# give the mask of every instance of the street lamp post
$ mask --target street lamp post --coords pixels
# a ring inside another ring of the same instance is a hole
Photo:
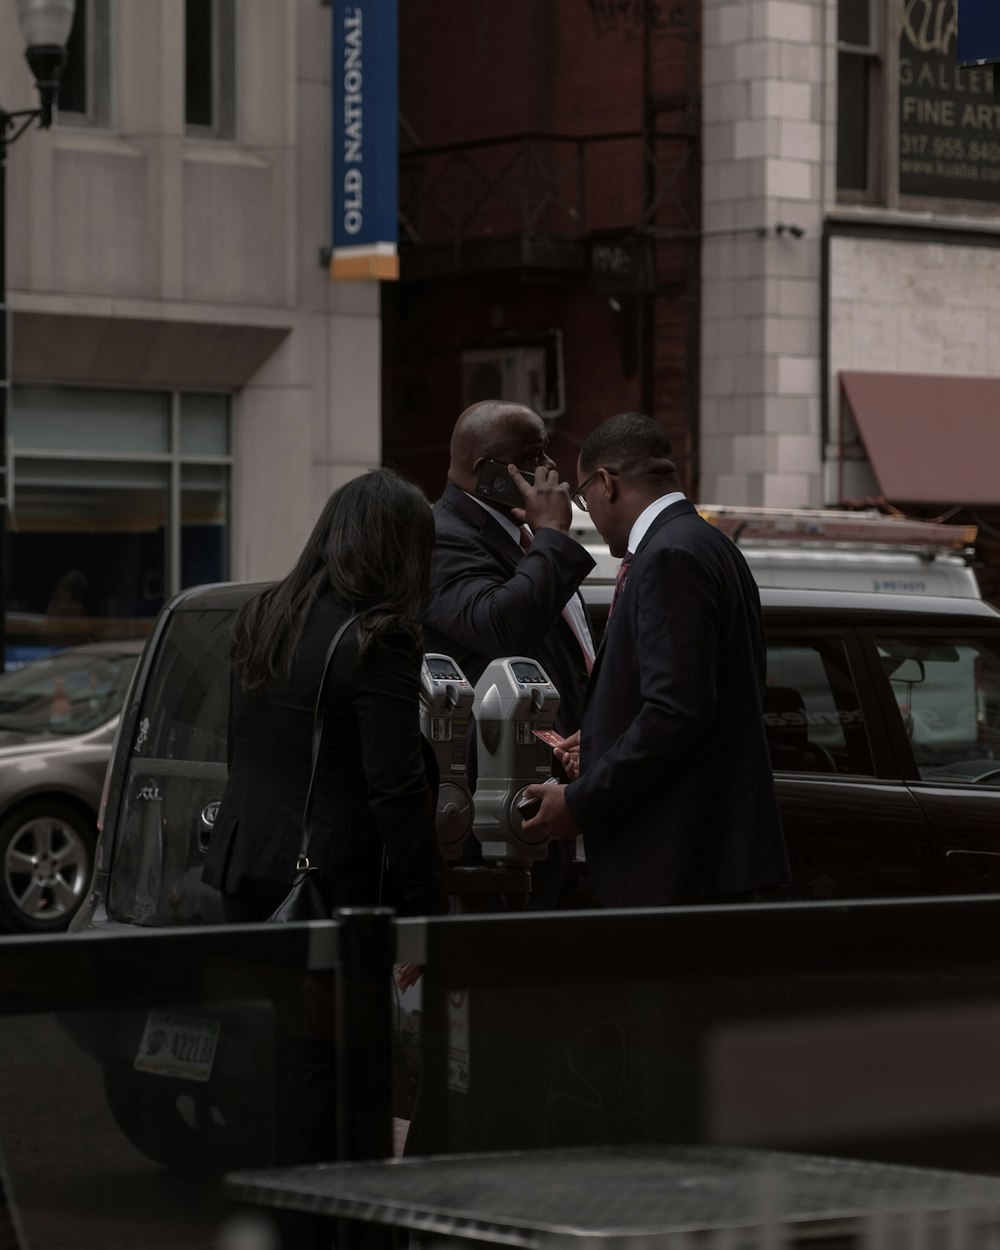
[[[51,124],[66,57],[66,45],[73,23],[75,0],[17,0],[18,15],[26,47],[25,55],[37,86],[40,100],[39,107],[9,112],[0,105],[0,672],[4,662],[7,566],[6,561],[7,463],[7,419],[10,388],[9,345],[6,269],[6,166],[7,150],[37,118],[39,128],[47,129]]]

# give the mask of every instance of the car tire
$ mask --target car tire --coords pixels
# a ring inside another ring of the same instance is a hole
[[[96,841],[95,820],[70,805],[57,799],[38,798],[9,812],[0,823],[0,927],[31,932],[63,931],[85,898],[93,867]]]

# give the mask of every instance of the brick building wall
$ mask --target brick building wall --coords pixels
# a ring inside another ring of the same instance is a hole
[[[402,215],[413,229],[401,242],[403,281],[383,294],[384,355],[383,434],[385,459],[408,472],[436,496],[444,479],[450,430],[463,405],[461,352],[524,340],[551,329],[562,334],[566,412],[552,423],[553,451],[564,475],[573,478],[577,447],[597,423],[618,410],[645,408],[669,427],[684,476],[694,480],[697,411],[698,269],[698,14],[698,0],[509,0],[400,0],[400,107],[403,120]],[[592,242],[642,238],[651,249],[651,282],[646,290],[612,289],[590,275]],[[473,248],[521,237],[545,244],[540,255],[475,260]]]

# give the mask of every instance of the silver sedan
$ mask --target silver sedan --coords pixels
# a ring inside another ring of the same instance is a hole
[[[115,730],[142,641],[91,643],[52,654],[0,675],[0,929],[38,932],[64,929],[84,897],[93,867],[97,813]]]

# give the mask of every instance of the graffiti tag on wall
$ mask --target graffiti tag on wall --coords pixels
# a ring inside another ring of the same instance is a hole
[[[640,38],[646,25],[654,33],[662,30],[685,28],[688,23],[688,5],[669,0],[587,0],[599,37],[620,32],[630,39]]]

